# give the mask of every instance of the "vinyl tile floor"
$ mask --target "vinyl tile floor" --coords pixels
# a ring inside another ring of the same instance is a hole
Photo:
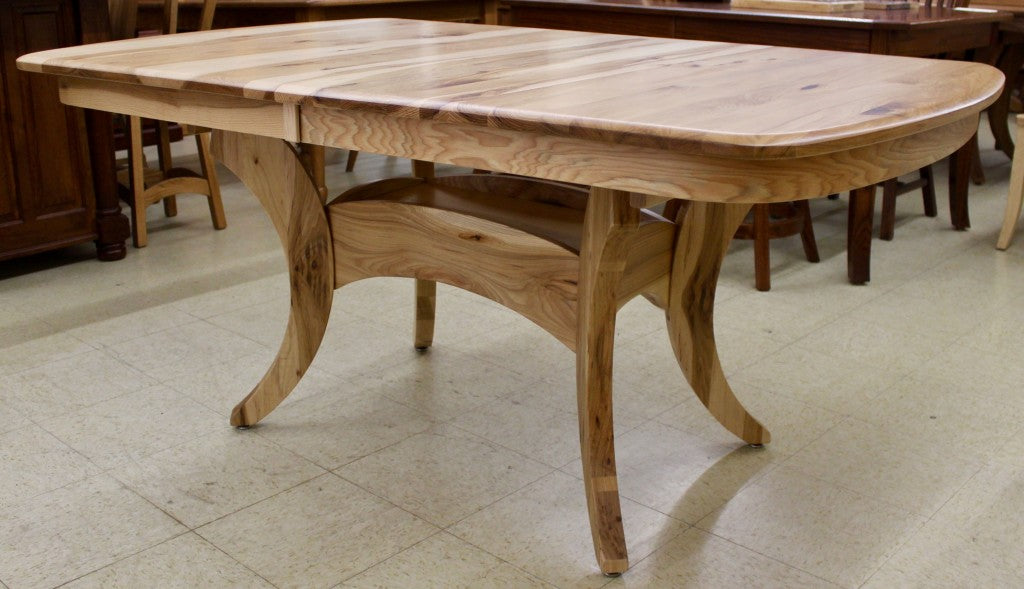
[[[639,298],[621,310],[615,355],[617,457],[631,570],[615,580],[601,575],[593,558],[579,462],[571,353],[537,327],[483,298],[441,286],[435,344],[427,354],[412,349],[413,284],[403,279],[371,279],[338,290],[324,346],[295,393],[260,425],[244,432],[229,427],[228,415],[273,359],[288,313],[288,281],[277,236],[256,201],[227,171],[221,171],[229,228],[213,231],[201,198],[181,198],[177,218],[149,210],[150,245],[115,263],[96,262],[90,245],[0,264],[0,589],[67,587],[469,587],[787,587],[1024,587],[1024,362],[1024,236],[1006,253],[994,249],[1008,187],[1009,163],[1002,154],[983,149],[987,184],[971,189],[972,230],[952,231],[941,185],[939,218],[924,217],[918,196],[900,197],[895,241],[873,243],[872,282],[854,287],[845,282],[845,201],[812,202],[822,262],[807,263],[796,238],[772,243],[772,291],[754,291],[751,243],[735,242],[722,270],[715,325],[726,372],[742,400],[773,432],[773,443],[762,449],[747,448],[712,421],[680,376],[658,310]],[[354,174],[333,163],[328,177],[333,193],[358,182],[408,172],[408,162],[363,153]]]

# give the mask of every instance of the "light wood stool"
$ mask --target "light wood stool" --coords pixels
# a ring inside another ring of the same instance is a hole
[[[1024,150],[1017,149],[1015,152],[1012,164],[1010,181],[1006,208],[1003,223],[996,246],[1000,251],[1008,248],[1012,240],[1024,202]],[[1024,121],[1021,114],[1015,118],[1016,124],[1016,136],[1015,141],[1018,146],[1024,137]]]

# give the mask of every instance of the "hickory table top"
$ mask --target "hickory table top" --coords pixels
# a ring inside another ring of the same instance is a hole
[[[935,128],[981,109],[999,90],[1003,80],[998,71],[978,64],[760,46],[405,20],[370,19],[209,31],[45,51],[20,58],[18,67],[34,71],[286,103],[380,113],[396,117],[468,123],[485,126],[739,158],[780,158],[827,153]]]

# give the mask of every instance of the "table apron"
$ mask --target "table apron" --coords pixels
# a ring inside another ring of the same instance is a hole
[[[60,99],[66,105],[214,128],[237,131],[299,142],[298,109],[296,105],[263,100],[179,89],[159,88],[109,81],[62,77],[60,81]]]
[[[778,159],[744,159],[688,153],[679,150],[661,149],[465,124],[390,116],[382,114],[305,106],[300,113],[301,134],[304,142],[474,168],[672,198],[712,202],[779,202],[818,197],[872,184],[907,173],[946,157],[970,139],[977,129],[978,113],[967,114],[944,125],[902,137],[829,153]]]
[[[978,127],[978,113],[970,113],[937,127],[866,145],[800,157],[763,159],[753,150],[750,158],[713,156],[679,150],[618,144],[599,140],[404,117],[361,111],[298,105],[184,89],[158,88],[109,81],[62,77],[60,84],[62,101],[70,105],[314,144],[522,175],[657,196],[711,202],[760,203],[813,198],[865,186],[907,173],[947,156],[969,140]]]

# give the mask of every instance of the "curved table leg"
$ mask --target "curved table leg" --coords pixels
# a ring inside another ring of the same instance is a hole
[[[595,553],[602,572],[606,574],[620,574],[629,567],[623,529],[615,463],[612,412],[612,358],[617,307],[616,288],[626,266],[626,237],[637,229],[640,212],[629,205],[629,193],[592,187],[585,214],[581,248],[578,294],[577,361],[577,390],[582,460],[585,487]]]
[[[732,237],[749,210],[750,205],[693,202],[682,218],[671,271],[666,316],[671,341],[680,366],[698,397],[712,414],[726,429],[750,444],[762,444],[770,441],[770,434],[740,403],[726,381],[717,352],[713,329],[714,296],[721,264]]]
[[[236,174],[257,197],[271,219],[280,237],[288,261],[291,290],[291,309],[285,335],[276,358],[262,379],[243,401],[234,408],[231,418],[232,426],[247,426],[255,424],[272,411],[292,390],[308,368],[318,349],[327,325],[335,286],[332,241],[317,187],[300,163],[298,155],[290,145],[281,140],[229,132],[215,131],[214,151],[218,159]]]

